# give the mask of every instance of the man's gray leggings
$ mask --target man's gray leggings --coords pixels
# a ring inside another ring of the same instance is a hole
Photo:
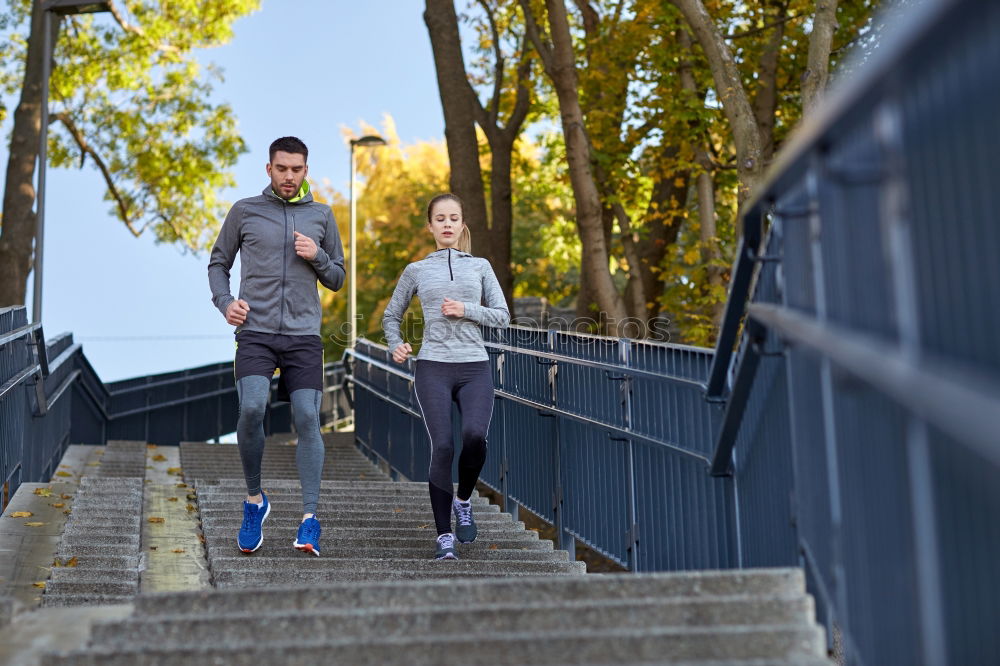
[[[316,513],[324,458],[324,446],[320,432],[319,412],[321,401],[321,392],[314,389],[299,389],[291,392],[291,399],[294,423],[298,436],[296,459],[302,491],[304,513]],[[261,493],[261,467],[264,449],[264,434],[263,423],[270,390],[270,378],[252,375],[238,379],[239,415],[237,430],[238,446],[244,470],[248,495],[253,496]]]

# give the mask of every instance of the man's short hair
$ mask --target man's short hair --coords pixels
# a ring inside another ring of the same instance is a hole
[[[273,162],[276,152],[280,151],[295,154],[302,154],[306,163],[308,158],[308,150],[305,144],[299,138],[292,136],[280,137],[271,143],[269,150],[269,161]]]

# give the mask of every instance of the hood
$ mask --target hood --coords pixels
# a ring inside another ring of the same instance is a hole
[[[297,194],[286,202],[288,203],[293,204],[311,203],[313,199],[308,181],[304,180]],[[264,196],[282,199],[276,193],[275,195],[269,183],[263,191]]]

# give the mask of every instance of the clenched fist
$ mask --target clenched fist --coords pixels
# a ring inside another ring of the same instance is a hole
[[[294,238],[294,246],[296,254],[300,257],[307,260],[313,260],[317,256],[318,250],[316,243],[309,237],[297,231],[293,232]]]
[[[393,360],[399,363],[404,363],[412,351],[412,348],[410,344],[404,342],[395,348],[392,353]]]
[[[456,301],[446,297],[441,308],[442,314],[446,316],[463,317],[465,313],[464,302]]]
[[[250,309],[250,307],[246,301],[241,299],[237,299],[230,303],[226,310],[225,317],[227,322],[232,325],[237,326],[241,325],[246,321],[246,316]]]

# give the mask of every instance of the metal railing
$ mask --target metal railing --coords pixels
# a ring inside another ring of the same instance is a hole
[[[945,664],[1000,663],[998,576],[995,572],[1000,550],[1000,285],[995,269],[1000,248],[1000,196],[990,182],[1000,144],[994,103],[1000,99],[1000,4],[943,0],[914,6],[858,78],[845,87],[781,154],[772,176],[750,204],[745,224],[763,230],[760,244],[746,247],[735,270],[748,273],[749,302],[740,295],[730,300],[724,330],[734,332],[748,315],[739,347],[719,349],[712,390],[728,402],[713,471],[731,474],[738,488],[742,566],[801,563],[831,636],[838,635],[848,664]]]
[[[103,444],[109,440],[138,440],[163,445],[174,445],[182,441],[207,441],[235,431],[238,413],[232,361],[103,384],[70,333],[46,341],[41,324],[28,324],[24,307],[0,309],[0,481],[2,489],[1,503],[4,507],[22,482],[49,481],[69,444]],[[325,391],[321,408],[322,423],[332,424],[350,419],[352,412],[344,386],[345,370],[339,361],[324,366]],[[272,386],[272,399],[264,421],[266,434],[292,431],[291,405],[277,400],[277,379]]]
[[[515,326],[505,330],[484,329],[497,395],[489,435],[491,450],[480,479],[503,495],[506,508],[516,513],[520,505],[557,526],[561,547],[572,550],[577,539],[634,571],[733,566],[735,518],[730,514],[732,488],[726,479],[712,479],[707,473],[721,412],[718,406],[702,399],[712,351],[698,348]],[[402,367],[392,362],[385,347],[364,339],[346,357],[352,358],[350,379],[355,386],[356,434],[358,443],[402,477],[426,481],[430,451],[412,386],[412,360]],[[670,533],[661,528],[665,523],[675,526]]]
[[[501,492],[514,510],[523,505],[556,525],[564,548],[578,538],[633,570],[802,565],[830,639],[849,664],[1000,664],[1000,583],[995,572],[1000,555],[1000,289],[1000,189],[992,186],[993,156],[1000,153],[996,111],[1000,97],[1000,4],[961,0],[928,0],[910,8],[855,79],[835,94],[785,149],[746,211],[723,327],[715,351],[538,330],[486,331],[497,394],[484,481]],[[352,360],[358,444],[408,478],[425,480],[429,445],[412,394],[412,363],[396,367],[384,347],[360,340]]]

